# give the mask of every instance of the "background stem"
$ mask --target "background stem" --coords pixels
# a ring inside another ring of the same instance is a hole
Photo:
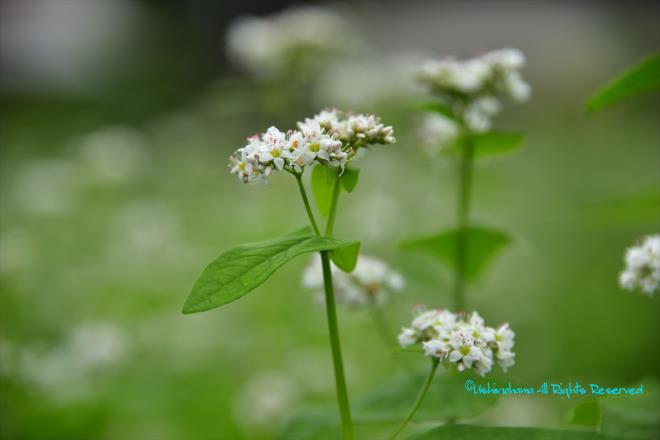
[[[472,177],[474,153],[474,145],[468,136],[461,151],[458,186],[457,211],[456,266],[454,288],[454,311],[462,311],[466,309],[465,288],[465,280],[468,261],[468,235],[470,202],[471,198]]]
[[[398,435],[404,430],[410,421],[411,421],[422,402],[432,382],[435,373],[439,364],[439,358],[432,358],[432,366],[427,379],[416,400],[406,418],[395,433],[390,437],[390,440],[395,440]]]

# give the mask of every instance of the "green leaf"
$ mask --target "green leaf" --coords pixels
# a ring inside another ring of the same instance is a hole
[[[357,263],[360,246],[360,242],[355,242],[354,244],[334,250],[330,252],[330,256],[335,265],[339,268],[345,272],[352,272],[355,268]]]
[[[355,247],[357,242],[353,241],[333,238],[321,237],[314,235],[309,227],[265,241],[237,246],[222,254],[208,265],[196,282],[183,307],[183,313],[194,313],[209,310],[229,303],[245,295],[268,279],[278,268],[296,256],[306,253],[327,250],[335,250],[346,247]]]
[[[602,407],[601,426],[601,433],[634,439],[660,439],[660,382],[654,378],[648,377],[640,381],[644,388],[643,394],[635,395],[604,396],[599,399]],[[635,383],[634,388],[640,385]]]
[[[470,138],[473,143],[476,157],[480,156],[499,155],[508,153],[520,148],[524,140],[524,135],[520,133],[510,132],[488,132],[484,133],[471,135]]]
[[[313,195],[318,209],[321,215],[328,216],[331,207],[333,191],[337,178],[338,169],[321,165],[317,165],[312,170],[311,182]]]
[[[425,102],[417,105],[418,109],[425,111],[437,113],[448,118],[453,119],[457,119],[451,107],[450,106],[440,102]]]
[[[313,440],[317,440],[333,438],[341,438],[341,430],[339,418],[338,419],[336,409],[332,408],[332,410],[310,411],[294,416],[284,427],[284,428],[276,438],[280,440],[298,439]]]
[[[474,376],[465,374],[438,372],[434,378],[425,398],[415,416],[415,421],[438,421],[448,419],[455,419],[476,416],[494,405],[498,399],[493,396],[475,396],[465,390],[465,380]],[[395,422],[403,420],[415,401],[421,387],[428,375],[428,371],[424,370],[411,374],[399,375],[387,381],[363,398],[356,402],[355,413],[356,423]]]
[[[449,425],[435,428],[431,430],[409,438],[409,440],[510,440],[615,440],[618,438],[604,435],[593,432],[531,428],[486,427],[470,425]]]
[[[504,232],[483,227],[469,227],[466,232],[467,248],[467,256],[466,279],[470,281],[477,280],[494,256],[513,241],[511,237]],[[433,236],[402,242],[402,249],[421,250],[433,256],[453,270],[456,266],[456,257],[458,230],[454,229]]]
[[[592,400],[583,402],[576,405],[569,419],[570,423],[588,426],[599,426],[601,419],[601,406],[599,400]]]
[[[342,186],[346,191],[350,193],[354,190],[357,185],[360,173],[360,169],[352,167],[346,167],[342,175],[341,176],[341,180]]]
[[[642,92],[649,91],[660,88],[660,53],[646,58],[636,65],[626,70],[617,77],[602,88],[591,97],[587,104],[587,112],[594,112],[611,105],[617,102]]]

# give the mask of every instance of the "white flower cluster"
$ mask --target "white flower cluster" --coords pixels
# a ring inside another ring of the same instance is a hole
[[[479,57],[467,60],[458,60],[452,57],[441,60],[428,60],[421,67],[419,77],[422,82],[429,85],[433,91],[439,93],[441,97],[463,121],[471,131],[482,132],[489,130],[491,126],[491,119],[501,110],[501,98],[508,98],[520,102],[526,101],[531,93],[530,86],[521,78],[520,69],[525,65],[525,58],[520,50],[507,48],[490,52]]]
[[[621,287],[628,290],[640,289],[644,293],[651,296],[655,294],[660,288],[660,234],[647,236],[640,245],[631,247],[626,250],[625,261],[626,267],[621,273],[619,279]]]
[[[436,309],[422,311],[414,318],[410,327],[404,327],[398,337],[399,342],[402,347],[406,347],[416,344],[421,344],[426,355],[447,361],[461,371],[472,368],[479,374],[483,376],[491,370],[494,362],[498,363],[505,372],[515,363],[515,354],[512,350],[515,334],[506,323],[497,328],[485,326],[484,319],[475,311],[468,317],[462,314],[455,314],[447,310]]]
[[[373,301],[379,305],[384,303],[390,291],[400,291],[405,285],[405,280],[399,273],[393,270],[385,263],[375,257],[361,254],[358,258],[357,264],[353,272],[346,273],[331,263],[331,267],[335,297],[337,302],[353,308],[363,307]],[[319,298],[323,301],[323,276],[320,256],[315,255],[310,263],[302,273],[302,287],[316,290]]]
[[[227,35],[227,50],[229,57],[255,73],[261,75],[307,67],[309,63],[326,54],[344,52],[355,45],[355,40],[351,36],[350,30],[341,16],[330,10],[317,7],[302,7],[289,9],[264,18],[252,17],[242,17],[230,25]]]
[[[298,122],[298,130],[290,130],[285,133],[273,126],[262,134],[249,137],[247,145],[237,150],[230,158],[229,168],[243,183],[266,183],[269,175],[275,170],[283,170],[297,174],[302,173],[304,168],[317,163],[327,166],[338,167],[343,169],[347,162],[352,159],[359,148],[378,143],[394,143],[393,127],[384,125],[376,115],[347,113],[334,109],[329,109],[321,112],[312,118],[306,118],[304,122]]]

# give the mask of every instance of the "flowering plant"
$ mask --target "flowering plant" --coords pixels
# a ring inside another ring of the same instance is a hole
[[[195,284],[183,308],[184,313],[200,312],[224,305],[245,295],[262,283],[281,266],[294,257],[304,253],[319,252],[320,256],[326,310],[334,368],[338,403],[344,438],[353,439],[353,431],[339,338],[331,260],[337,268],[349,273],[356,268],[360,242],[334,238],[333,232],[338,200],[341,189],[352,192],[357,184],[359,169],[346,167],[361,149],[380,143],[394,143],[393,128],[383,124],[377,116],[344,112],[334,109],[329,109],[298,123],[298,128],[283,132],[272,126],[264,133],[249,137],[247,145],[238,149],[230,158],[230,170],[241,182],[250,184],[265,183],[272,172],[285,171],[295,176],[311,228],[304,228],[267,241],[239,246],[222,254],[206,268]],[[320,230],[312,210],[302,178],[304,171],[313,166],[312,184],[319,211],[328,217],[323,235]],[[356,273],[356,279],[364,279],[364,271]],[[343,291],[347,286],[340,282],[339,286]]]

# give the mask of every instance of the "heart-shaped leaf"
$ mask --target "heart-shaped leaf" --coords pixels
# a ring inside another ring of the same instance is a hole
[[[313,196],[320,214],[324,216],[328,216],[331,207],[334,188],[337,181],[338,171],[339,169],[321,165],[317,165],[312,169],[311,184]]]
[[[651,56],[625,71],[593,95],[589,100],[587,104],[587,111],[594,112],[613,104],[624,99],[639,93],[660,88],[660,53]]]
[[[593,432],[562,430],[557,430],[537,428],[486,427],[470,425],[448,425],[435,428],[410,438],[410,440],[524,440],[615,440],[620,438],[608,436]]]
[[[280,267],[288,261],[297,256],[306,253],[325,250],[330,251],[347,247],[354,248],[359,243],[355,241],[334,238],[318,237],[307,227],[282,236],[265,241],[237,246],[224,253],[208,265],[196,282],[183,307],[183,313],[194,313],[209,310],[229,303],[243,296],[260,285]]]
[[[355,242],[354,244],[334,250],[330,252],[330,256],[335,265],[339,268],[345,272],[352,272],[355,268],[357,263],[360,246],[360,242]]]
[[[346,191],[350,193],[354,190],[357,185],[360,173],[360,169],[352,167],[346,167],[343,172],[341,176],[341,180],[342,186]]]
[[[468,281],[476,280],[496,254],[513,241],[511,237],[504,232],[483,227],[469,227],[466,231],[465,238],[467,242],[467,264],[465,276]],[[401,245],[403,249],[421,250],[435,257],[450,268],[455,270],[457,262],[457,248],[458,230],[454,229],[432,236],[403,242]]]

